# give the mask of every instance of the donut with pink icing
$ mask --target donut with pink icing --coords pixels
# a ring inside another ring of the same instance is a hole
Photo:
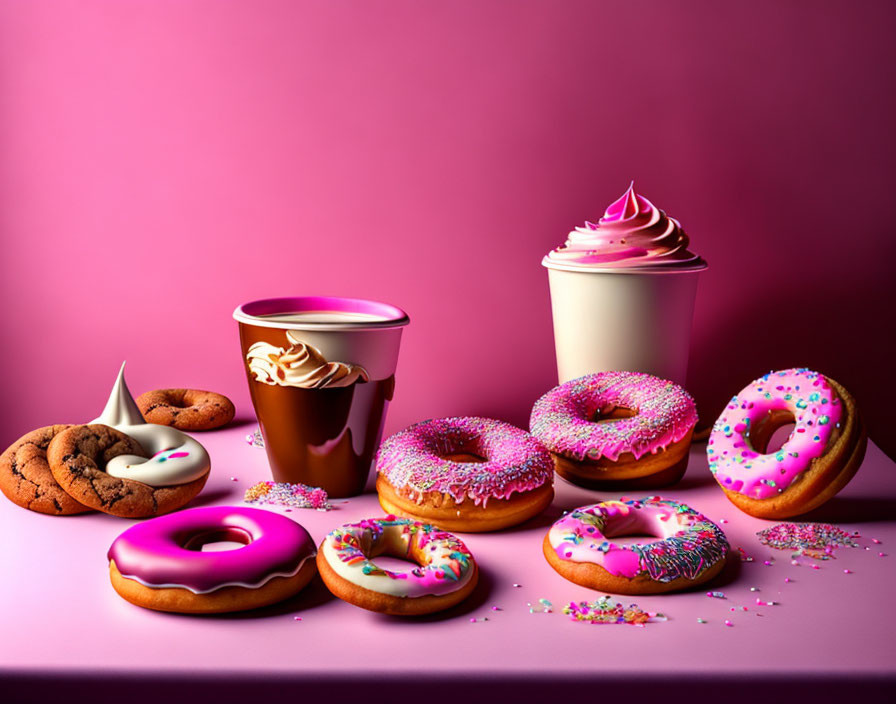
[[[530,432],[550,450],[558,474],[573,483],[591,488],[604,489],[663,486],[678,481],[686,470],[691,439],[697,416],[694,400],[681,386],[648,374],[623,371],[611,371],[587,375],[567,382],[550,390],[535,403],[530,417]]]
[[[628,594],[653,594],[685,589],[710,580],[721,571],[730,548],[724,533],[715,523],[685,504],[655,496],[637,500],[608,501],[576,509],[554,523],[543,542],[544,555],[553,568],[566,579],[587,587],[604,592]],[[656,541],[620,543],[612,540],[624,535],[656,535]]]
[[[334,595],[361,608],[396,615],[421,615],[447,609],[469,596],[478,581],[478,568],[472,555],[460,539],[433,526],[405,518],[389,516],[379,519],[368,519],[343,526],[329,533],[321,544],[316,561],[323,581]],[[395,571],[377,565],[375,559],[383,554],[417,563],[416,567],[406,571]]]
[[[241,507],[202,507],[166,515],[133,525],[116,538],[108,552],[112,584],[120,596],[137,605],[154,610],[184,613],[217,613],[244,610],[268,605],[292,596],[302,589],[316,573],[314,541],[303,527],[283,515],[261,509]],[[202,552],[202,544],[225,542],[243,543],[239,549]]]
[[[766,518],[786,518],[810,511],[834,496],[854,475],[862,461],[868,439],[852,396],[836,381],[804,367],[768,373],[753,382],[732,398],[714,425],[708,441],[707,452],[710,470],[730,500],[750,515]],[[793,429],[781,447],[769,452],[769,442],[777,429],[793,423]]]
[[[445,529],[463,532],[479,532],[496,530],[520,523],[536,515],[549,505],[553,497],[553,465],[550,455],[541,443],[524,430],[497,420],[474,417],[454,417],[418,423],[388,438],[381,446],[376,456],[377,488],[380,504],[387,512],[433,524]]]

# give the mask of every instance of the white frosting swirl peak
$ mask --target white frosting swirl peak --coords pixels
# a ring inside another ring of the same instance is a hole
[[[359,381],[365,382],[369,380],[368,374],[362,366],[342,362],[328,361],[316,347],[298,340],[291,331],[287,331],[286,336],[291,345],[285,349],[266,342],[257,342],[249,347],[246,357],[248,365],[256,381],[270,385],[288,386],[303,388],[320,388],[347,387]]]
[[[134,480],[156,487],[187,484],[203,476],[210,470],[210,459],[204,447],[190,436],[172,427],[146,423],[127,386],[124,376],[125,365],[123,364],[102,414],[91,422],[113,427],[135,439],[150,454],[149,458],[133,455],[118,455],[107,462],[105,472],[111,476]]]

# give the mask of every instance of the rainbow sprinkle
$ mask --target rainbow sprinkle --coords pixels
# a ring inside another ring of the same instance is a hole
[[[571,620],[593,624],[628,624],[641,627],[648,622],[655,622],[669,620],[663,614],[656,612],[645,612],[635,604],[624,607],[622,603],[614,601],[609,595],[592,602],[571,602],[563,608],[562,612],[570,616]]]
[[[833,559],[833,550],[838,547],[859,547],[853,535],[831,524],[813,523],[782,523],[758,532],[757,536],[762,544],[779,550],[795,550],[794,557],[802,555],[819,560]]]
[[[264,447],[264,441],[260,431],[260,428],[256,428],[254,432],[249,434],[245,437],[247,444],[257,447]]]
[[[329,503],[326,491],[322,489],[302,484],[282,483],[270,481],[264,481],[256,484],[246,490],[244,498],[245,503],[255,503],[274,504],[297,508],[309,508],[319,510],[330,510],[333,506]]]

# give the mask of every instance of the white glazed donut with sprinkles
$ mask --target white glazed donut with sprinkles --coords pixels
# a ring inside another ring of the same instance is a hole
[[[361,608],[396,615],[419,615],[447,609],[465,599],[473,591],[478,579],[478,571],[474,558],[461,540],[430,525],[404,518],[388,516],[380,519],[368,519],[345,525],[331,532],[322,543],[317,557],[319,571],[326,585],[334,595]],[[375,560],[380,554],[416,562],[417,566],[407,571],[394,571],[377,565]]]

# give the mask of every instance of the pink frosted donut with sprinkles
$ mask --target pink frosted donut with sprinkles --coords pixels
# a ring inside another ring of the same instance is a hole
[[[644,373],[613,371],[587,375],[567,382],[550,390],[535,403],[531,413],[530,430],[550,451],[558,474],[573,483],[590,488],[605,489],[664,486],[678,481],[687,469],[688,453],[697,416],[694,400],[683,388],[669,381]]]
[[[375,464],[378,475],[376,485],[380,503],[387,512],[434,524],[444,529],[465,532],[492,531],[518,524],[538,514],[549,505],[553,497],[553,463],[549,453],[538,440],[524,430],[497,420],[474,417],[454,417],[425,421],[411,426],[387,439],[378,450]]]
[[[824,503],[842,489],[855,474],[861,464],[867,444],[867,436],[854,399],[844,387],[830,378],[804,367],[769,373],[753,382],[732,398],[714,425],[707,446],[709,468],[729,499],[745,513],[762,518],[786,518],[808,512]],[[773,451],[769,450],[770,441],[777,430],[792,423],[793,428],[783,445]]]
[[[342,526],[328,534],[321,544],[317,560],[322,579],[333,594],[347,602],[365,609],[395,615],[422,615],[450,608],[469,596],[478,581],[478,568],[472,555],[460,539],[433,526],[404,518],[389,516],[379,519],[368,519]],[[376,564],[375,559],[383,555],[403,559],[418,564],[408,571],[394,571]]]
[[[543,552],[550,565],[563,577],[573,582],[599,591],[626,594],[655,594],[685,589],[710,580],[721,571],[730,548],[724,533],[715,523],[685,504],[655,496],[637,500],[608,501],[576,509],[555,522],[543,541]],[[614,537],[644,534],[656,536],[656,541],[623,544],[612,541]]]

